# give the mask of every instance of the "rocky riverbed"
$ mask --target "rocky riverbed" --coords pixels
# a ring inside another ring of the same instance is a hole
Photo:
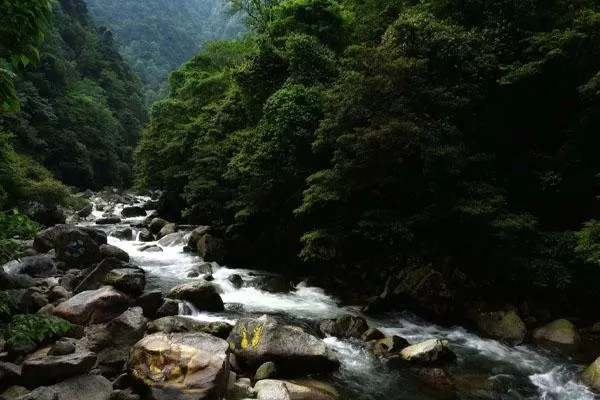
[[[506,399],[593,399],[600,388],[600,360],[586,369],[577,352],[585,342],[596,343],[600,328],[580,329],[564,318],[529,331],[515,310],[496,310],[477,313],[473,318],[483,337],[459,327],[440,327],[406,312],[364,316],[359,306],[343,305],[323,289],[257,270],[240,269],[219,265],[226,250],[222,240],[207,227],[181,226],[162,219],[152,211],[157,205],[151,198],[129,195],[100,196],[89,193],[90,205],[69,217],[69,224],[52,226],[40,232],[20,259],[6,264],[0,274],[4,313],[11,316],[5,325],[0,362],[0,399],[105,400],[164,399],[209,400],[276,399],[313,400]]]

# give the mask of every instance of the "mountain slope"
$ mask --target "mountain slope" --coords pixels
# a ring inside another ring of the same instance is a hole
[[[147,0],[143,2],[132,0],[86,0],[91,12],[99,24],[109,27],[115,34],[122,55],[140,77],[145,87],[145,98],[148,104],[163,96],[167,93],[166,81],[169,73],[199,51],[204,43],[211,40],[234,37],[243,29],[237,18],[231,18],[226,14],[227,2],[219,0]]]

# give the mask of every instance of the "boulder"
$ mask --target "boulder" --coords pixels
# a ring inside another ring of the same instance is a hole
[[[179,311],[179,307],[180,303],[176,300],[169,299],[165,299],[164,302],[159,308],[156,313],[156,317],[159,318],[169,316],[173,316],[178,315]]]
[[[220,263],[224,261],[226,254],[226,250],[225,241],[212,235],[207,233],[201,236],[197,243],[196,248],[198,255],[206,261],[214,261]]]
[[[279,324],[274,318],[264,315],[259,318],[244,318],[239,320],[228,338],[231,348],[239,362],[254,370],[267,361],[275,362],[280,373],[284,375],[307,374],[334,370],[338,365],[338,361],[329,351],[323,341],[305,332],[298,327]]]
[[[533,337],[539,341],[552,343],[566,345],[575,345],[580,342],[580,338],[575,326],[569,321],[565,319],[559,319],[543,326],[537,329],[533,332]]]
[[[582,382],[596,392],[600,392],[600,356],[582,373]]]
[[[275,363],[269,361],[267,362],[262,364],[256,371],[254,378],[255,381],[260,381],[260,380],[276,378],[277,370]]]
[[[101,283],[108,272],[114,269],[127,267],[127,264],[120,260],[113,258],[106,258],[100,262],[97,266],[93,268],[88,273],[84,273],[88,270],[81,272],[85,275],[82,280],[77,279],[73,282],[79,281],[73,290],[76,294],[84,291],[97,289],[101,287]]]
[[[128,347],[132,345],[142,338],[148,321],[143,315],[143,311],[141,307],[134,307],[127,310],[107,324],[106,328],[112,339],[112,344],[116,346],[126,346]]]
[[[144,316],[148,318],[154,319],[156,316],[158,310],[163,303],[163,296],[161,290],[154,290],[143,293],[136,300],[136,305],[142,308]]]
[[[84,291],[59,304],[54,311],[54,315],[61,317],[76,324],[82,325],[100,323],[108,321],[119,315],[128,308],[132,301],[128,296],[109,286],[106,286],[96,290]]]
[[[319,329],[322,335],[328,337],[330,336],[342,338],[359,338],[370,328],[364,318],[346,314],[340,316],[335,319],[330,319],[322,321],[319,326]]]
[[[242,400],[251,398],[254,396],[254,392],[252,388],[251,381],[249,378],[241,378],[234,381],[230,380],[228,386],[227,396],[227,400]]]
[[[67,338],[63,338],[54,343],[50,349],[47,354],[50,356],[59,356],[73,354],[76,350],[76,346],[73,340]]]
[[[104,244],[107,244],[107,233],[99,229],[91,227],[85,226],[80,226],[82,227],[78,227],[78,229],[86,233],[100,246]]]
[[[130,257],[128,253],[118,247],[111,245],[106,244],[101,246],[100,247],[100,252],[103,258],[107,258],[112,257],[121,260],[125,262],[130,262]]]
[[[275,380],[263,380],[256,383],[254,389],[257,394],[257,399],[262,400],[292,400],[292,397],[290,395],[284,382]]]
[[[437,363],[448,362],[455,359],[454,353],[449,349],[447,340],[437,339],[432,339],[413,345],[403,348],[400,353],[403,359],[411,363],[428,365]]]
[[[73,228],[59,231],[55,236],[54,245],[57,259],[66,263],[68,266],[81,268],[98,262],[101,258],[99,245],[89,234],[79,229]]]
[[[422,367],[412,368],[411,373],[420,381],[427,386],[435,390],[443,392],[452,392],[455,388],[455,384],[454,380],[447,371],[442,368]]]
[[[121,240],[124,240],[129,241],[133,240],[133,230],[128,227],[120,229],[117,229],[111,233],[111,237],[112,236]]]
[[[145,273],[143,269],[136,267],[129,267],[127,268],[120,268],[109,271],[104,277],[102,281],[103,284],[112,286],[118,290],[133,297],[137,297],[143,293],[146,283]]]
[[[166,223],[160,230],[157,234],[157,238],[160,239],[170,234],[177,232],[177,225],[174,223]],[[150,228],[152,232],[152,224]]]
[[[150,233],[150,231],[144,228],[145,229],[140,230],[138,237],[138,240],[142,242],[151,242],[155,240],[155,239],[152,233]]]
[[[60,231],[65,230],[72,229],[72,227],[65,225],[57,225],[50,228],[40,231],[34,238],[33,247],[37,252],[42,253],[46,253],[54,248],[55,238]]]
[[[93,206],[91,203],[87,203],[84,207],[77,211],[76,214],[81,218],[86,218],[91,214],[93,210]]]
[[[112,389],[112,383],[104,377],[99,375],[81,375],[42,389],[47,391],[54,392],[58,394],[57,400],[109,400]]]
[[[183,244],[184,240],[185,232],[179,231],[181,232],[176,232],[168,234],[161,238],[158,242],[159,245],[165,247],[172,247]]]
[[[379,330],[375,328],[369,328],[368,330],[364,332],[361,336],[361,340],[367,342],[375,340],[377,340],[385,338],[385,335]]]
[[[95,223],[98,225],[106,225],[117,224],[121,222],[122,221],[120,217],[112,215],[109,216],[103,217],[96,220]]]
[[[30,387],[37,387],[43,384],[55,383],[71,377],[83,374],[89,371],[96,364],[97,357],[95,353],[88,351],[59,356],[52,356],[44,355],[29,357],[23,364],[21,378],[25,386]]]
[[[199,321],[183,316],[176,315],[172,316],[163,317],[148,323],[147,327],[147,331],[151,333],[156,332],[172,333],[189,332],[204,332],[220,338],[226,339],[232,331],[233,326],[225,322],[207,322]]]
[[[46,255],[36,255],[34,256],[24,257],[21,261],[17,267],[15,272],[19,274],[24,274],[28,275],[32,277],[46,277],[55,276],[57,272],[56,264],[51,258]]]
[[[265,291],[272,293],[283,293],[281,294],[289,293],[293,288],[292,284],[284,278],[280,276],[270,276],[258,282],[258,288]]]
[[[340,396],[336,389],[326,383],[310,380],[300,380],[292,382],[268,379],[257,382],[254,389],[257,393],[259,399],[267,399],[271,400],[278,399],[309,400],[339,400]]]
[[[121,212],[121,217],[124,218],[146,217],[146,210],[144,210],[144,208],[137,206],[127,206],[129,207],[124,207],[122,211]]]
[[[513,345],[521,344],[524,340],[527,333],[527,329],[524,322],[514,310],[508,311],[484,312],[476,312],[474,316],[475,321],[480,330],[487,335],[493,338],[507,343]]]
[[[229,349],[226,341],[204,333],[155,333],[145,337],[135,344],[131,350],[128,362],[128,371],[130,375],[138,384],[147,388],[150,393],[149,398],[160,400],[164,399],[181,400],[187,399],[202,400],[220,400],[226,395],[229,372],[228,354]]]
[[[406,339],[399,336],[393,336],[384,338],[376,340],[371,344],[371,350],[375,356],[387,356],[397,354],[405,348],[411,345]]]
[[[216,312],[224,310],[224,305],[222,300],[215,287],[211,284],[200,281],[187,283],[174,287],[169,293],[167,297],[175,299],[188,301],[201,311],[211,311]]]
[[[210,226],[199,226],[191,231],[188,238],[187,245],[189,248],[193,249],[197,249],[197,244],[200,239],[201,238],[210,231]]]
[[[163,219],[159,218],[153,218],[149,225],[149,229],[152,234],[158,234],[165,225],[169,224],[169,222]]]
[[[148,200],[143,204],[142,208],[147,211],[154,210],[156,210],[159,206],[159,202],[154,200]]]
[[[237,274],[234,274],[228,277],[228,281],[231,282],[234,287],[238,289],[242,287],[244,282],[241,276]]]
[[[8,273],[4,271],[0,268],[0,290],[22,289],[31,287],[36,284],[36,280],[29,275],[21,274]]]

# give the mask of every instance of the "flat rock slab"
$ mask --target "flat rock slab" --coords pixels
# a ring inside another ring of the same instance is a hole
[[[55,315],[79,325],[95,324],[109,321],[124,312],[132,302],[131,298],[110,286],[106,286],[96,290],[84,291],[59,304],[54,311]]]
[[[97,357],[95,353],[87,351],[83,352],[60,356],[40,356],[29,358],[23,363],[22,368],[21,378],[26,387],[36,387],[45,384],[54,383],[79,375],[87,373],[96,363]]]

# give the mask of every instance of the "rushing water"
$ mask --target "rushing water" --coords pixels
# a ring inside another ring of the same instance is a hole
[[[429,323],[409,314],[394,313],[377,318],[367,318],[370,325],[378,328],[388,335],[399,335],[414,343],[432,338],[447,338],[453,351],[457,354],[457,363],[449,369],[456,381],[457,395],[450,398],[516,400],[527,399],[562,400],[599,399],[577,380],[584,367],[568,359],[537,348],[527,346],[509,347],[496,341],[482,338],[460,327],[446,328]],[[347,313],[359,314],[355,308],[340,306],[336,299],[319,288],[300,284],[290,293],[277,294],[261,290],[258,284],[265,277],[264,273],[243,269],[232,269],[212,263],[214,283],[220,287],[226,307],[225,313],[198,312],[189,304],[181,307],[181,312],[199,320],[212,321],[219,320],[233,323],[241,316],[269,314],[313,332],[319,320]],[[326,343],[337,355],[341,362],[339,371],[330,376],[320,378],[328,380],[340,389],[344,400],[393,400],[448,399],[444,395],[421,386],[409,373],[391,369],[367,351],[360,343],[332,338],[327,338]],[[173,238],[168,245],[161,245],[156,242],[143,244],[158,244],[164,252],[139,252],[142,243],[135,241],[122,241],[109,236],[109,243],[118,246],[129,253],[133,263],[143,268],[147,273],[149,287],[167,291],[177,284],[199,278],[188,278],[188,273],[196,266],[203,263],[199,257],[181,251],[187,237],[183,234]],[[241,275],[245,286],[237,290],[228,279],[233,274]],[[143,220],[139,218],[122,221],[124,226]],[[107,231],[115,230],[116,226],[106,226]],[[94,210],[94,216],[99,217],[102,213]]]

